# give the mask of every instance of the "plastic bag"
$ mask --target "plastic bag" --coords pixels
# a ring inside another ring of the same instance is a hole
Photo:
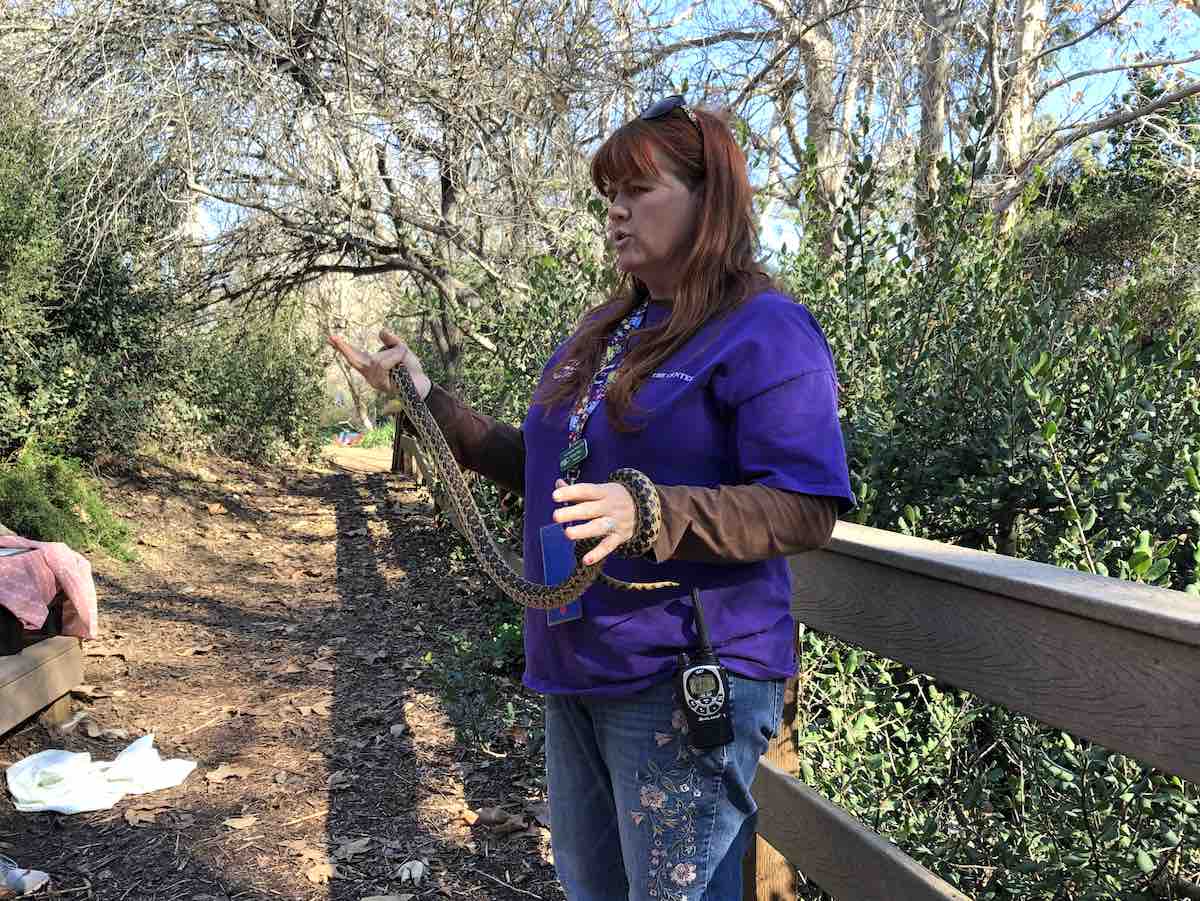
[[[72,753],[60,750],[47,750],[27,757],[11,765],[6,772],[7,783],[17,811],[38,812],[50,811],[68,814],[108,809],[126,795],[147,793],[175,786],[183,782],[196,766],[196,762],[181,759],[163,760],[153,746],[153,734],[148,734],[134,741],[111,762],[93,761],[89,753]]]

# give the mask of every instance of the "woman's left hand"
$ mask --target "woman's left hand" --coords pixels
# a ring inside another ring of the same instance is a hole
[[[566,536],[573,540],[598,537],[603,540],[585,555],[582,562],[589,566],[599,562],[633,536],[637,523],[637,513],[633,498],[624,486],[613,482],[601,484],[583,483],[569,485],[560,478],[552,495],[554,501],[572,504],[555,510],[553,514],[554,521],[576,523],[565,530]]]

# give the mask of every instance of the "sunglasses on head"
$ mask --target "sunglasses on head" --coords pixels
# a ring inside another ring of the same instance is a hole
[[[678,108],[700,132],[703,138],[703,133],[695,115],[687,106],[683,95],[675,94],[661,99],[653,103],[640,114],[639,119],[651,121],[665,117]]]

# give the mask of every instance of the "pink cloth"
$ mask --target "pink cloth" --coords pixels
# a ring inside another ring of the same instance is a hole
[[[98,617],[96,590],[89,561],[64,544],[37,542],[14,535],[0,536],[0,547],[32,548],[35,552],[0,558],[0,604],[14,613],[28,629],[40,629],[48,614],[48,605],[61,590],[67,599],[63,612],[63,633],[91,640],[96,638]]]

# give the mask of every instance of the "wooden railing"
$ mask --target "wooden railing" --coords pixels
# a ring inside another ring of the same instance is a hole
[[[1200,597],[841,523],[828,549],[796,556],[791,563],[795,579],[793,613],[803,625],[881,654],[981,697],[1193,781],[1200,781]],[[793,867],[840,901],[941,901],[967,898],[850,815],[797,780],[788,761],[795,749],[780,745],[764,759],[752,789],[759,806],[759,844],[748,865],[744,898],[780,901],[795,897],[786,879]]]
[[[794,580],[793,613],[798,623],[891,658],[962,689],[1195,782],[1200,782],[1200,597],[839,522],[829,547],[791,558]],[[965,896],[797,778],[794,724],[784,730],[760,765],[752,790],[759,807],[757,844],[746,859],[743,901],[794,901],[794,870],[841,901],[969,901]],[[426,467],[414,440],[397,434],[392,471],[415,474]],[[796,710],[793,683],[790,708]]]

